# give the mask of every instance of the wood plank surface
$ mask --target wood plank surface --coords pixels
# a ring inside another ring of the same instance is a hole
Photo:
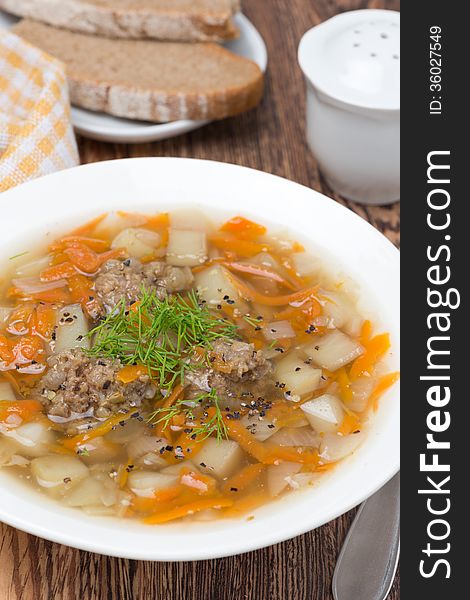
[[[42,540],[0,524],[0,600],[316,600],[332,600],[331,580],[337,556],[355,511],[351,512],[310,533],[259,551],[219,560],[193,563],[155,563],[115,559],[72,549]],[[212,159],[244,165],[283,176],[323,192],[355,211],[385,234],[394,244],[399,245],[400,217],[398,204],[385,207],[365,207],[341,200],[327,188],[307,147],[304,135],[304,85],[296,60],[297,45],[302,34],[312,26],[342,11],[369,7],[399,10],[399,0],[244,0],[244,11],[263,35],[269,51],[269,65],[264,100],[257,109],[239,117],[215,123],[189,134],[159,143],[138,145],[106,144],[83,139],[78,140],[83,163],[119,158],[145,156],[179,156]],[[389,600],[400,599],[398,577],[389,596]]]

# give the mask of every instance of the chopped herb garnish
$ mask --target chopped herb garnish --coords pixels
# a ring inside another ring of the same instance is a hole
[[[30,253],[28,252],[30,251],[26,251],[19,253],[10,257],[9,256],[9,260],[13,260],[24,256]]]
[[[93,339],[93,345],[89,353],[94,356],[118,359],[125,365],[143,364],[148,368],[149,375],[157,380],[162,388],[171,389],[175,383],[184,383],[184,371],[194,368],[189,359],[196,347],[210,349],[213,341],[222,338],[234,339],[238,327],[222,317],[213,315],[205,305],[199,303],[196,293],[192,290],[186,298],[176,294],[160,300],[154,291],[143,289],[141,300],[128,308],[123,301],[114,312],[88,334]]]
[[[191,439],[199,438],[202,441],[214,434],[218,441],[228,438],[228,433],[220,406],[220,402],[215,389],[213,389],[209,392],[205,392],[190,401],[181,400],[177,402],[170,407],[158,407],[150,416],[148,421],[153,424],[163,423],[163,432],[171,423],[174,417],[184,415],[186,425],[193,422],[195,426],[191,430]],[[196,407],[204,409],[203,415],[200,419],[194,412]],[[215,408],[213,415],[209,415],[208,409]]]

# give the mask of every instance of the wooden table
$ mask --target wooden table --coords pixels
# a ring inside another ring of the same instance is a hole
[[[0,600],[235,600],[331,600],[331,579],[337,556],[355,511],[351,512],[310,533],[257,552],[215,561],[176,564],[143,562],[115,559],[75,550],[39,539],[0,524]],[[204,158],[240,164],[280,175],[326,193],[361,215],[398,245],[400,231],[399,204],[386,207],[364,207],[347,202],[336,196],[327,188],[306,145],[304,135],[304,88],[300,71],[296,63],[296,51],[301,35],[309,28],[341,11],[368,7],[399,9],[399,0],[250,0],[245,2],[246,13],[263,35],[268,47],[270,61],[264,100],[259,108],[244,115],[213,124],[187,135],[164,142],[137,146],[104,144],[81,139],[79,143],[83,163],[117,158],[145,156],[178,156]],[[397,580],[388,600],[399,600],[399,589]]]

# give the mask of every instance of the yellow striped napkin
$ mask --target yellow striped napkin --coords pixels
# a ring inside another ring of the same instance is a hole
[[[31,179],[78,164],[78,152],[71,122],[69,97],[64,68],[60,62],[27,43],[15,35],[5,30],[0,30],[0,192]]]

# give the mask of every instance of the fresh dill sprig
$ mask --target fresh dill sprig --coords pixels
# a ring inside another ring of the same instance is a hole
[[[228,438],[228,432],[220,406],[220,402],[215,389],[211,389],[211,391],[203,393],[190,401],[181,400],[169,407],[159,407],[148,417],[148,422],[154,424],[163,424],[162,430],[164,431],[171,423],[175,416],[184,415],[186,426],[189,427],[198,419],[195,409],[198,408],[202,409],[202,415],[200,418],[199,425],[191,429],[191,435],[197,436],[202,441],[215,434],[217,442]],[[212,416],[208,416],[207,409],[212,407],[216,410]]]
[[[213,341],[222,338],[235,339],[237,332],[237,326],[226,319],[213,315],[204,304],[200,303],[194,291],[189,292],[187,298],[180,295],[171,295],[163,299],[158,298],[155,291],[142,288],[141,300],[130,307],[126,306],[124,301],[96,327],[89,334],[93,343],[89,353],[94,356],[120,359],[124,365],[142,364],[146,366],[152,378],[156,379],[162,388],[171,389],[176,382],[183,383],[185,371],[194,368],[190,362],[191,355],[195,348],[211,349]]]
[[[263,321],[263,317],[260,316],[254,317],[248,314],[247,314],[243,316],[243,318],[246,322],[257,330],[259,331],[262,328],[261,325]]]
[[[30,251],[26,251],[19,253],[15,255],[9,257],[9,260],[13,260],[24,256],[30,253],[28,252]]]
[[[205,417],[199,426],[193,430],[193,434],[201,438],[201,442],[214,434],[218,443],[225,439],[228,439],[228,431],[222,413],[217,395],[216,390],[212,389],[208,397],[212,400],[212,405],[215,409],[214,415]]]

